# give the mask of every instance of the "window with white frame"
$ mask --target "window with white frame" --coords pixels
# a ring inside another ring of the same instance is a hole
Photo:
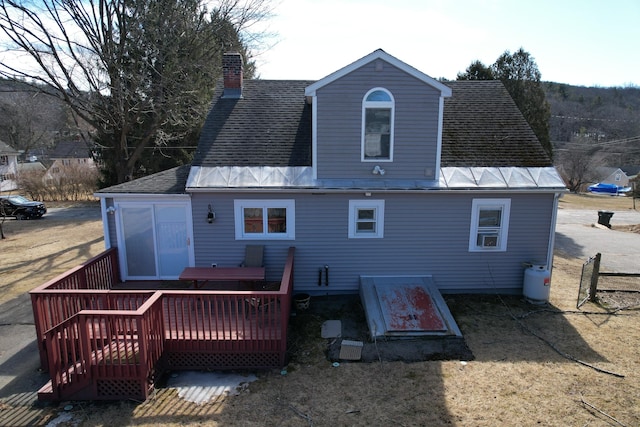
[[[234,205],[235,227],[235,239],[242,240],[278,239],[289,240],[295,239],[295,202],[292,200],[235,200]]]
[[[384,234],[384,200],[351,200],[349,203],[349,217],[348,238],[382,238]]]
[[[510,211],[510,199],[474,199],[472,203],[472,210],[471,229],[469,241],[469,251],[506,251],[507,247],[507,243]]]
[[[368,92],[363,99],[362,118],[362,161],[393,161],[394,120],[395,104],[393,96],[388,90],[381,88],[374,88]]]

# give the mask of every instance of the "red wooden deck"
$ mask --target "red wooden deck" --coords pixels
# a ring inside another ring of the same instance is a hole
[[[229,369],[281,367],[285,365],[287,333],[293,283],[294,248],[290,247],[278,290],[243,291],[237,290],[112,290],[117,283],[117,253],[112,249],[32,291],[31,296],[42,368],[49,371],[52,380],[38,395],[44,400],[83,399],[145,399],[159,372],[165,369]]]

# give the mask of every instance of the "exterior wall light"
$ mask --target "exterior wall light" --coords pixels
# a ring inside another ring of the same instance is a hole
[[[215,219],[215,212],[214,212],[211,204],[209,204],[208,207],[207,222],[209,223],[213,223]]]
[[[379,165],[376,165],[372,171],[372,174],[377,175],[383,175],[385,174],[385,170],[380,167]]]

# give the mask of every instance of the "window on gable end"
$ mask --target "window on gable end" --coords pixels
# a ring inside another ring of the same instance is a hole
[[[394,123],[395,105],[394,98],[390,92],[383,88],[373,88],[363,97],[362,118],[362,161],[393,161],[393,156]]]

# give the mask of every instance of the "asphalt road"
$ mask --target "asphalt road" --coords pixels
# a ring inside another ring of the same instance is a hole
[[[100,219],[101,217],[100,205],[96,203],[96,204],[84,206],[80,206],[57,208],[47,208],[47,214],[42,218],[63,219]]]
[[[635,273],[640,272],[640,234],[612,230],[602,227],[593,226],[598,222],[598,212],[594,210],[582,210],[560,209],[557,217],[555,249],[576,258],[586,260],[598,253],[602,253],[601,266],[601,271]],[[611,225],[619,225],[640,224],[640,211],[625,210],[627,211],[615,211],[610,221]]]

